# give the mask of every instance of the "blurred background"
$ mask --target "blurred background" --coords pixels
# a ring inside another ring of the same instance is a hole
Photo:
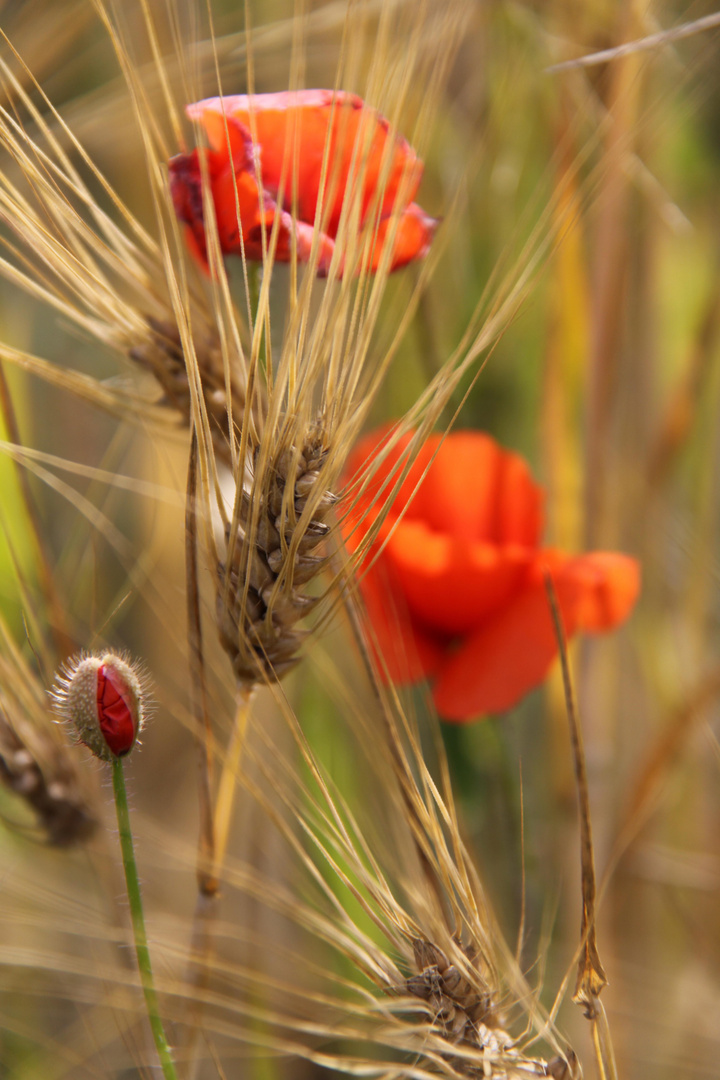
[[[480,428],[525,456],[546,492],[546,543],[570,550],[612,549],[635,555],[642,563],[642,597],[628,625],[610,637],[574,642],[571,658],[585,741],[600,898],[598,941],[609,984],[604,994],[621,1078],[711,1077],[720,1073],[720,811],[718,542],[720,526],[720,76],[718,28],[700,32],[587,67],[554,65],[712,15],[712,3],[532,2],[458,4],[458,38],[428,115],[420,108],[424,87],[411,89],[404,128],[426,162],[419,200],[442,224],[439,261],[373,412],[373,423],[402,416],[458,344],[483,294],[488,311],[503,281],[520,278],[526,244],[537,229],[560,232],[476,381],[458,390],[456,427]],[[153,730],[130,769],[150,922],[166,917],[185,934],[194,905],[195,781],[185,655],[183,507],[187,450],[182,437],[121,423],[67,392],[4,364],[21,442],[59,459],[28,475],[48,558],[76,645],[115,644],[146,658],[159,701]],[[571,1000],[581,907],[577,811],[564,696],[557,672],[509,715],[442,728],[463,830],[510,946],[523,922],[522,965],[549,1008],[569,976],[559,1024],[593,1076],[587,1023]],[[0,858],[7,869],[8,912],[59,910],[65,931],[37,916],[1,929],[6,945],[24,943],[29,960],[9,960],[2,999],[0,1067],[8,1077],[78,1076],[86,1042],[79,990],[66,1002],[58,938],[97,908],[97,868],[80,852],[55,851],[26,835],[33,816],[17,794],[0,791]],[[90,3],[28,0],[0,5],[3,61],[15,65],[8,40],[115,190],[151,233],[155,225],[143,149],[111,43]],[[52,682],[53,650],[38,647],[39,559],[12,455],[0,460],[0,608],[9,639],[45,686]],[[291,0],[213,4],[219,68],[225,92],[245,92],[249,58],[258,92],[288,87],[298,21]],[[0,284],[0,328],[6,344],[122,387],[130,382],[153,396],[152,382],[7,281]],[[344,654],[327,634],[285,686],[306,732],[341,788],[372,810],[354,774],[355,750],[337,716],[337,683],[326,671],[346,673]],[[334,86],[348,4],[334,0],[303,7],[301,82],[307,86]],[[412,267],[389,281],[374,349],[382,354],[421,271]],[[363,94],[384,5],[363,4],[363,59],[342,84]],[[227,733],[233,713],[227,661],[211,642],[212,694],[219,732]],[[211,51],[198,47],[192,63],[202,95],[216,87]],[[238,856],[253,844],[243,807],[230,849]],[[189,5],[177,24],[193,43],[203,36]],[[421,723],[434,724],[420,690],[409,700]],[[107,785],[93,768],[96,804],[108,804]],[[91,472],[98,468],[132,478],[119,487]],[[103,966],[102,944],[93,942],[82,959]],[[131,40],[140,14],[130,4],[123,15]],[[252,1071],[267,1078],[275,1068],[255,1057]],[[173,868],[152,858],[170,842]],[[437,41],[428,30],[420,44],[431,59]],[[270,699],[258,707],[262,723],[273,724]],[[93,1075],[115,1075],[108,1063],[95,1060]],[[92,470],[64,472],[60,458]],[[147,48],[138,29],[138,65]],[[420,5],[431,27],[434,5]]]

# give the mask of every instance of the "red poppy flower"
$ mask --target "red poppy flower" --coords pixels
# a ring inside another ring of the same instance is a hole
[[[191,249],[207,270],[207,258],[202,183],[204,166],[213,199],[220,247],[224,254],[241,254],[243,247],[247,259],[262,260],[262,230],[268,238],[277,215],[279,220],[276,260],[290,261],[294,237],[299,262],[310,258],[317,213],[320,204],[320,221],[318,273],[328,272],[346,198],[359,197],[360,225],[374,228],[374,241],[364,267],[377,270],[388,234],[395,230],[390,270],[426,255],[437,224],[413,200],[422,176],[422,164],[404,138],[390,134],[388,122],[354,94],[320,89],[210,98],[186,107],[187,116],[203,125],[211,149],[178,155],[169,162],[171,192],[177,217],[184,223]],[[295,199],[296,219],[291,216]]]
[[[558,650],[545,584],[545,571],[551,573],[567,637],[578,631],[601,632],[615,628],[628,617],[639,593],[640,575],[638,561],[620,553],[602,552],[573,556],[540,545],[543,522],[543,494],[520,455],[502,449],[492,438],[479,432],[461,431],[445,437],[433,436],[422,446],[362,567],[360,584],[381,669],[397,683],[431,677],[436,708],[443,718],[460,722],[509,709],[545,677]],[[378,515],[374,503],[392,488],[392,473],[411,437],[407,435],[376,467],[372,483],[346,518],[343,528],[349,548],[355,551]],[[350,457],[347,476],[357,474],[386,444],[388,434],[375,432],[362,440]]]

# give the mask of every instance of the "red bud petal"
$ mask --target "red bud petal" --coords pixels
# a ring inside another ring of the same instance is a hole
[[[106,742],[114,755],[121,756],[127,754],[133,747],[137,729],[137,709],[127,685],[123,681],[118,671],[103,663],[97,670],[97,700],[99,725]]]

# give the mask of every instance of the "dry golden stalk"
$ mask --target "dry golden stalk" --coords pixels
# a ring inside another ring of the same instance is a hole
[[[325,519],[336,498],[323,483],[322,471],[328,452],[326,434],[321,424],[315,424],[296,445],[281,448],[261,474],[254,471],[250,488],[241,492],[237,527],[227,531],[227,563],[219,565],[218,618],[221,641],[231,660],[236,677],[242,684],[276,678],[287,672],[298,660],[298,649],[306,634],[295,626],[317,603],[304,589],[327,563],[320,549],[331,528]],[[252,465],[259,461],[256,447]]]

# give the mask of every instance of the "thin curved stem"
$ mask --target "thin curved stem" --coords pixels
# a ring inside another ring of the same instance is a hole
[[[175,1067],[160,1015],[157,995],[155,988],[146,934],[141,892],[134,851],[122,758],[113,758],[112,765],[113,787],[124,870],[139,972],[150,1025],[162,1068],[165,1080],[177,1080]]]

